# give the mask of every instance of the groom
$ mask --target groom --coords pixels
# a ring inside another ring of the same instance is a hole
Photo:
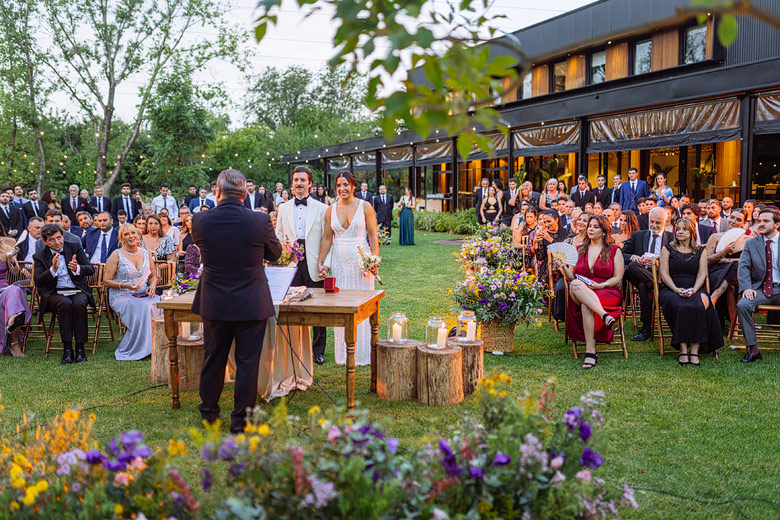
[[[280,242],[286,241],[291,244],[296,241],[304,246],[303,256],[299,263],[292,285],[319,288],[323,288],[323,280],[318,276],[317,263],[320,246],[326,223],[325,215],[327,206],[308,196],[313,182],[312,170],[305,166],[297,166],[292,173],[292,185],[294,198],[278,206],[276,234]],[[326,344],[326,327],[313,327],[313,340],[312,347],[315,364],[321,365],[325,363],[324,355]],[[326,262],[329,263],[330,253]]]

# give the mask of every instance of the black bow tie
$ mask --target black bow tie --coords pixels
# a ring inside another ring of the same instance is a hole
[[[306,198],[298,199],[300,198],[295,198],[295,205],[302,205],[307,206],[307,203],[308,197],[304,197]]]

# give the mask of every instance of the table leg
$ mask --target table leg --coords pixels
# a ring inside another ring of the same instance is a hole
[[[370,316],[371,336],[371,349],[370,356],[371,372],[370,391],[376,393],[377,381],[377,371],[376,354],[379,330],[380,305],[377,301],[375,313]]]
[[[347,404],[347,410],[350,411],[354,409],[355,372],[355,344],[357,333],[356,329],[357,325],[354,319],[354,315],[349,317],[345,329],[346,357],[346,382]]]
[[[171,403],[172,409],[180,409],[179,386],[179,373],[177,345],[178,325],[175,320],[174,314],[173,310],[166,309],[164,313],[165,331],[168,338],[169,372],[169,381],[171,389]]]

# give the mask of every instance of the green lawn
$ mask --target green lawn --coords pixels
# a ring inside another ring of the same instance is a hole
[[[763,361],[748,365],[739,364],[740,353],[722,349],[719,361],[705,355],[700,369],[678,366],[674,355],[659,358],[656,343],[629,344],[629,360],[617,354],[601,355],[596,369],[584,372],[563,342],[563,336],[547,324],[538,329],[517,329],[514,355],[485,357],[486,374],[504,371],[511,375],[517,390],[538,388],[552,375],[560,381],[556,407],[561,413],[589,390],[605,390],[608,401],[602,438],[605,464],[597,473],[611,481],[659,490],[713,502],[705,504],[652,492],[637,492],[640,510],[628,515],[633,518],[778,518],[779,511],[775,496],[780,486],[780,452],[778,446],[780,423],[780,353],[766,353]],[[102,442],[121,431],[134,428],[144,431],[153,447],[165,447],[170,437],[199,424],[197,391],[183,392],[181,411],[170,410],[168,387],[157,388],[114,402],[122,396],[152,386],[149,377],[150,362],[115,362],[112,345],[105,342],[86,364],[62,367],[57,354],[44,358],[41,344],[33,344],[26,359],[0,358],[0,392],[5,409],[0,426],[0,436],[11,435],[24,412],[35,413],[34,422],[46,422],[69,406],[96,407],[95,438]],[[417,231],[415,247],[383,247],[382,274],[386,296],[382,303],[383,320],[393,311],[405,311],[411,320],[410,337],[421,339],[426,318],[436,314],[455,315],[445,290],[464,276],[456,269],[451,253],[459,247],[431,243],[450,236]],[[356,399],[407,446],[418,446],[432,429],[442,429],[475,404],[473,395],[460,405],[449,407],[425,407],[415,402],[391,403],[380,401],[369,390],[369,368],[358,368]],[[324,389],[338,400],[344,402],[344,369],[333,364],[333,350],[330,342],[326,365],[315,373]],[[289,404],[291,413],[303,415],[314,403],[324,408],[331,402],[315,387],[294,396]],[[228,386],[222,398],[223,418],[232,407],[232,387]],[[198,461],[191,455],[188,470],[193,475]],[[737,504],[713,504],[739,498]],[[626,335],[634,335],[629,324]]]

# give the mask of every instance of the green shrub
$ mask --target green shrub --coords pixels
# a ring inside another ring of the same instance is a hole
[[[424,231],[428,232],[432,231],[456,234],[472,234],[477,227],[476,212],[474,208],[463,210],[459,210],[453,213],[422,210],[414,210],[414,225],[416,230]],[[392,227],[399,228],[399,218],[396,210],[393,214]]]

